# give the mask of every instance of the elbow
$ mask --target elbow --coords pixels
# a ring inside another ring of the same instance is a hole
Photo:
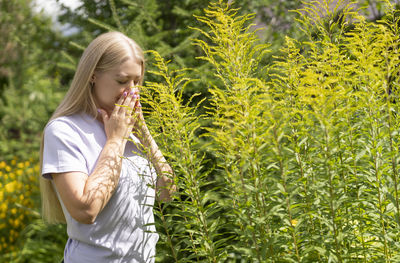
[[[177,189],[176,185],[171,185],[168,190],[166,189],[163,190],[165,191],[161,191],[159,196],[159,200],[162,202],[171,202],[173,199],[174,194],[176,193]]]
[[[97,215],[98,214],[88,210],[83,209],[77,212],[78,213],[71,214],[71,217],[78,222],[84,224],[92,224],[96,221]]]

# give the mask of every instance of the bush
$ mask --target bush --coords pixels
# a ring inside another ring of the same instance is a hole
[[[39,191],[38,187],[37,174],[39,171],[39,165],[31,160],[27,161],[20,161],[14,158],[10,163],[0,162],[0,256],[0,262],[8,258],[18,251],[17,242],[20,236],[20,232],[35,218],[39,217],[37,210],[39,198]]]

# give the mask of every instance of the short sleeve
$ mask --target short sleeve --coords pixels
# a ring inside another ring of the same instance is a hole
[[[77,171],[87,173],[88,175],[88,169],[86,164],[86,160],[79,147],[83,147],[83,142],[78,132],[69,123],[59,120],[55,120],[47,125],[44,131],[43,159],[42,168],[42,175],[44,178],[51,179],[51,173],[57,173]]]

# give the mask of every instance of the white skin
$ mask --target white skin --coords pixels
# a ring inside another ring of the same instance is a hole
[[[123,155],[129,134],[133,132],[140,135],[139,139],[147,151],[147,156],[152,163],[158,175],[156,185],[157,198],[163,201],[168,201],[176,190],[171,177],[173,173],[171,168],[166,161],[150,133],[144,120],[139,99],[139,91],[137,85],[141,75],[141,65],[131,58],[116,67],[101,73],[97,72],[93,75],[94,87],[94,97],[100,113],[99,120],[103,122],[107,140],[105,146],[100,154],[96,165],[90,175],[80,172],[70,172],[53,174],[53,180],[62,200],[71,216],[80,223],[90,224],[94,223],[97,216],[109,201],[118,184],[122,161],[121,156]]]

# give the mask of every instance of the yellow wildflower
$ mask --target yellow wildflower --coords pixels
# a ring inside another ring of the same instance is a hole
[[[11,165],[13,165],[13,167],[16,163],[16,159],[14,159],[11,161]]]
[[[16,174],[19,176],[23,175],[23,170],[18,170],[17,169]]]
[[[298,220],[296,219],[292,219],[290,222],[292,226],[296,226],[298,222]]]
[[[5,190],[10,193],[15,191],[16,187],[16,182],[14,181],[12,182],[11,182],[5,185]]]
[[[27,167],[31,164],[30,163],[29,161],[25,161],[25,164],[24,162],[25,167]]]
[[[15,179],[16,177],[14,173],[9,173],[10,180],[11,179]]]
[[[0,169],[4,169],[6,167],[6,163],[3,161],[1,162],[0,163]]]
[[[18,163],[17,168],[21,169],[24,168],[24,163]]]
[[[12,208],[11,210],[11,214],[15,214],[14,215],[17,213],[17,209],[16,208]]]

